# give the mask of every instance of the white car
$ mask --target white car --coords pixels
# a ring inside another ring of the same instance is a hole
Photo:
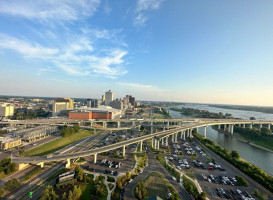
[[[176,178],[172,176],[172,180],[175,181],[176,181]]]
[[[166,199],[169,199],[172,195],[173,194],[169,193],[166,195]]]
[[[176,169],[181,170],[181,167],[179,166],[176,167],[178,168]]]
[[[52,158],[52,155],[48,155],[47,158]]]

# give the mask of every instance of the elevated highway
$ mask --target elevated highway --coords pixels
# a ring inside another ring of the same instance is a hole
[[[234,125],[238,125],[244,127],[249,126],[250,129],[255,124],[259,124],[260,129],[263,125],[267,125],[268,129],[273,123],[273,121],[247,120],[225,119],[195,119],[189,123],[189,120],[177,119],[166,119],[164,120],[153,120],[147,121],[151,124],[155,122],[168,123],[176,123],[180,125],[175,128],[169,130],[167,125],[167,130],[162,131],[153,133],[152,130],[153,125],[151,128],[151,134],[146,135],[117,143],[90,150],[80,152],[61,154],[63,155],[54,155],[48,158],[46,157],[17,157],[13,158],[13,162],[20,163],[35,163],[37,164],[47,162],[56,161],[67,160],[67,166],[71,165],[70,164],[70,159],[81,157],[94,156],[94,164],[97,160],[97,154],[109,151],[120,148],[124,149],[123,150],[123,156],[125,156],[126,150],[126,146],[131,144],[140,143],[140,149],[142,152],[142,147],[143,141],[151,139],[152,145],[155,149],[159,149],[160,142],[162,142],[162,145],[168,145],[168,137],[172,137],[172,141],[177,142],[177,138],[180,133],[180,138],[192,137],[192,130],[200,127],[204,127],[204,137],[206,137],[206,127],[209,126],[218,125],[219,130],[221,125],[224,125],[224,128],[231,134],[233,134]]]

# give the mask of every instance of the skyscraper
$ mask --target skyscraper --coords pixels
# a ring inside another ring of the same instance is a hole
[[[114,95],[112,91],[110,90],[106,92],[105,93],[105,106],[109,106],[111,104],[109,103],[113,101],[113,95]]]
[[[69,98],[56,98],[54,101],[53,106],[53,110],[52,114],[53,116],[62,115],[68,114],[67,111],[69,110],[73,110],[74,108],[74,100]]]

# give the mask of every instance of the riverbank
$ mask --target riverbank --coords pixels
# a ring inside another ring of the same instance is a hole
[[[236,138],[236,139],[242,141],[240,142],[248,143],[250,145],[263,150],[267,151],[271,153],[273,153],[273,150],[267,148],[254,143],[252,142],[254,141],[248,140],[249,139],[243,137],[238,133],[234,132],[232,136]],[[214,126],[212,128],[220,133],[227,134],[225,135],[230,135],[230,134],[222,130],[220,130]]]
[[[197,140],[201,142],[208,148],[212,151],[217,154],[238,169],[250,177],[254,180],[262,185],[270,191],[273,192],[273,177],[261,169],[250,163],[243,160],[239,157],[235,157],[235,156],[234,152],[231,153],[226,149],[218,145],[211,140],[203,137],[195,132],[193,134]]]

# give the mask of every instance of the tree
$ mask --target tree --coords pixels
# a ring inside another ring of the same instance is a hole
[[[250,120],[256,120],[256,118],[254,117],[250,117]]]
[[[262,127],[261,130],[261,135],[266,136],[273,134],[271,133],[273,132],[269,129],[265,127]]]
[[[73,127],[75,133],[79,132],[80,128],[81,127],[77,124],[73,126]]]
[[[18,179],[14,178],[15,179],[12,179],[8,181],[4,184],[4,189],[10,191],[11,191],[19,186],[20,186],[21,183],[20,183]]]
[[[241,157],[240,156],[238,152],[234,150],[231,152],[231,155],[233,159],[237,159]]]
[[[84,173],[82,169],[81,169],[79,165],[77,165],[75,169],[75,176],[78,181],[83,181],[84,179],[85,174]]]
[[[201,192],[200,194],[200,198],[201,200],[205,200],[207,196],[206,192]]]
[[[122,189],[122,177],[119,176],[117,179],[117,182],[116,183],[118,188]]]
[[[24,149],[20,149],[19,151],[19,155],[22,156],[24,155],[25,151]]]
[[[48,185],[42,193],[40,200],[55,200],[59,199],[59,197],[55,192],[52,186],[50,185]]]

